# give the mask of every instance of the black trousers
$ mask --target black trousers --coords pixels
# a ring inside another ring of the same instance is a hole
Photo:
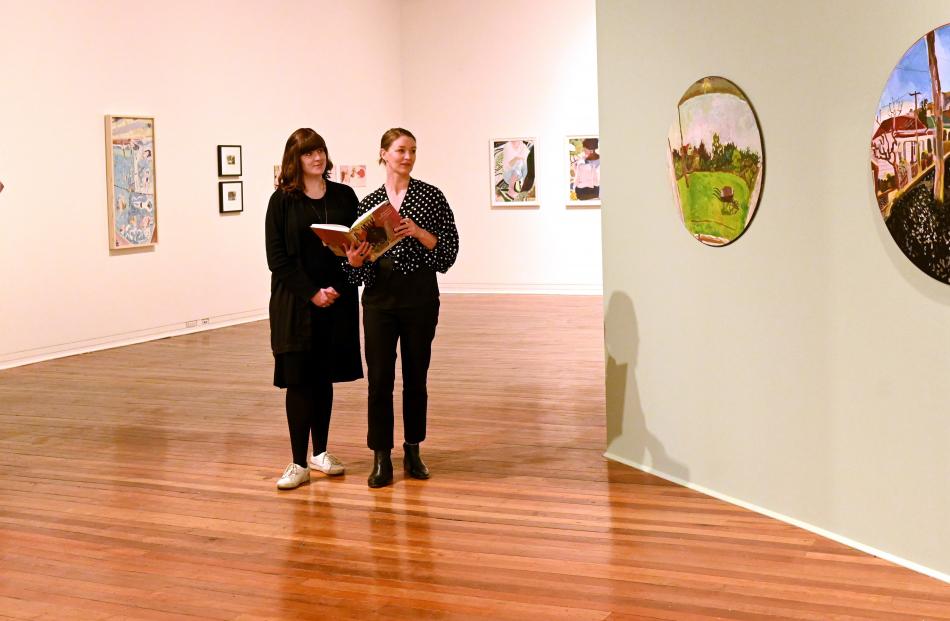
[[[403,382],[403,396],[402,411],[405,442],[413,444],[422,442],[426,436],[427,396],[427,375],[431,357],[431,346],[438,322],[439,300],[418,307],[389,309],[364,306],[363,317],[366,361],[368,370],[368,425],[367,444],[371,450],[388,450],[394,447],[394,417],[393,398],[397,342],[400,348]]]
[[[582,187],[575,187],[575,193],[579,201],[580,200],[588,200],[595,199],[599,198],[599,186],[595,187],[590,187],[586,188]]]
[[[330,381],[289,385],[286,394],[286,411],[294,463],[304,467],[308,465],[307,459],[308,441],[312,435],[313,453],[318,454],[326,452],[333,397],[333,387]]]

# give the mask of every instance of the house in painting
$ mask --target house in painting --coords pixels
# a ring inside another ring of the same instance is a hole
[[[932,136],[931,130],[916,115],[906,114],[885,119],[877,128],[872,138],[872,150],[877,168],[877,189],[879,194],[905,186],[914,175],[914,169],[919,168],[919,159],[922,145],[925,146],[927,138]]]
[[[877,128],[872,138],[873,164],[878,194],[886,194],[904,187],[924,170],[933,163],[934,153],[935,119],[930,112],[933,106],[922,108],[923,115],[918,115],[910,113],[885,119]],[[943,117],[943,140],[950,141],[950,113],[945,111]],[[925,116],[925,120],[921,120],[920,116]]]

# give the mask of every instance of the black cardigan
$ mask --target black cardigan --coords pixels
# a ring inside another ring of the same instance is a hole
[[[270,198],[265,219],[265,236],[267,260],[271,274],[270,321],[272,350],[274,354],[311,350],[312,312],[326,313],[330,320],[329,351],[318,353],[329,357],[332,381],[346,381],[363,377],[359,343],[359,306],[356,287],[346,281],[341,259],[324,247],[318,266],[304,266],[300,236],[313,234],[306,229],[317,219],[302,193],[276,190]],[[326,199],[332,223],[350,226],[356,217],[358,199],[350,186],[327,181]],[[332,305],[324,309],[316,308],[310,300],[320,288],[333,286],[341,295]]]

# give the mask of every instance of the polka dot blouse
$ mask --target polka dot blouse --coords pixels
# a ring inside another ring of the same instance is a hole
[[[392,259],[394,269],[403,274],[410,274],[422,268],[428,268],[444,274],[455,262],[459,247],[459,239],[453,213],[443,193],[433,185],[411,178],[399,212],[401,217],[410,219],[419,227],[433,234],[438,239],[435,246],[431,251],[415,238],[406,238],[388,250],[383,256]],[[372,285],[375,279],[376,263],[370,263],[358,268],[353,268],[344,260],[344,266],[349,281],[353,284]],[[361,200],[358,210],[358,217],[388,199],[384,185]]]

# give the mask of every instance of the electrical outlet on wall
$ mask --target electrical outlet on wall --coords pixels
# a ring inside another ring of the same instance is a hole
[[[206,317],[207,318],[202,318],[200,321],[201,325],[208,325],[210,322],[210,318]]]

